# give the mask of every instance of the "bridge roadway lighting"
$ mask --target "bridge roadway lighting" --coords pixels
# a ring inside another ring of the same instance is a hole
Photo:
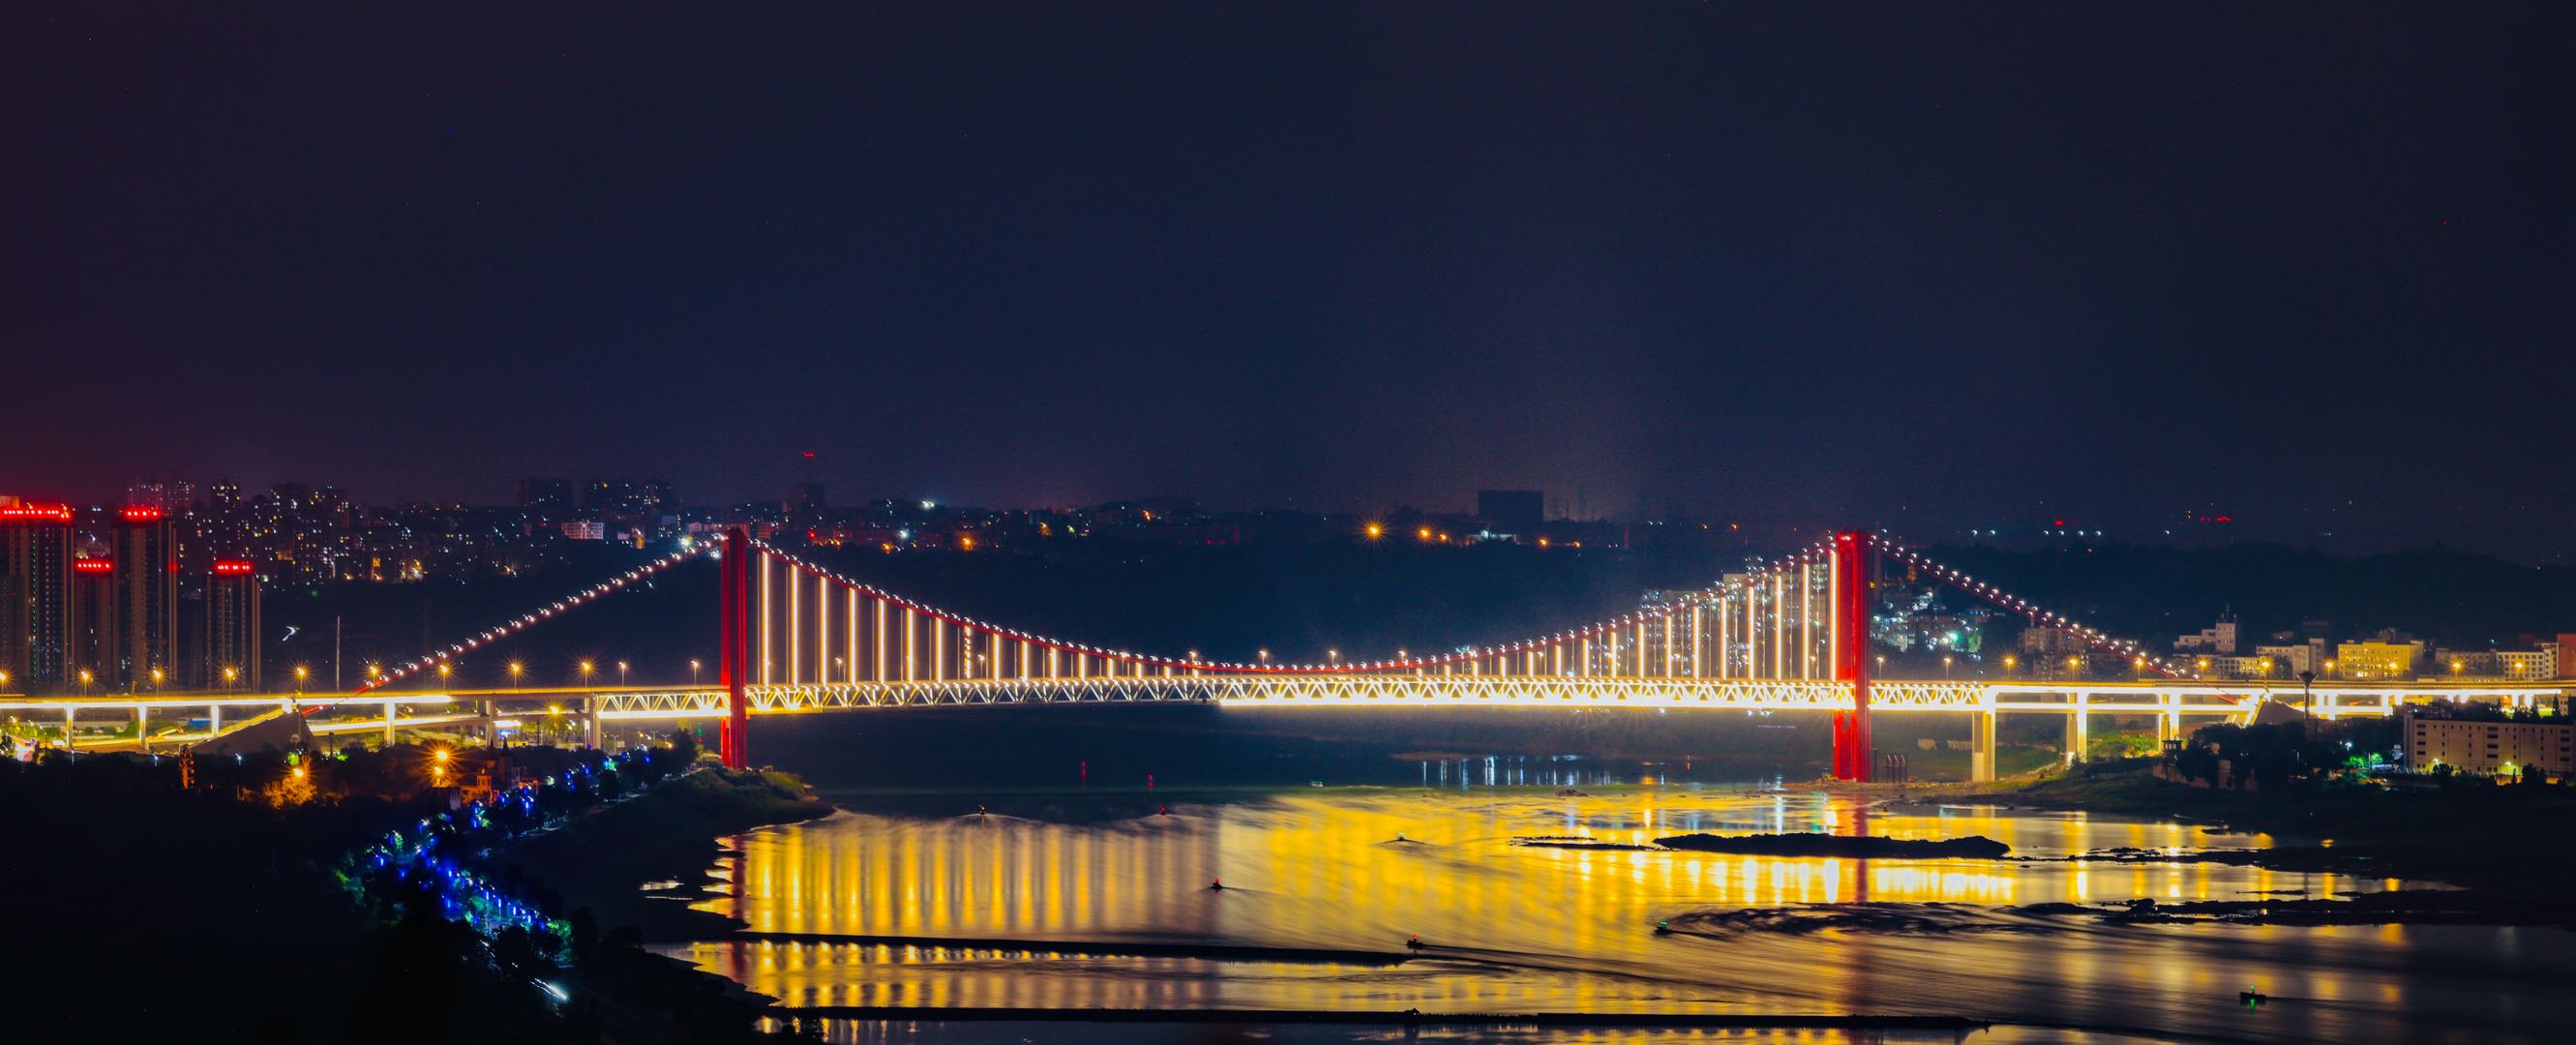
[[[1376,541],[1383,537],[1385,527],[1382,523],[1373,521],[1364,525],[1364,534],[1370,541]]]
[[[627,674],[629,667],[629,663],[624,660],[620,660],[615,663],[619,677],[619,682],[621,689],[627,684]],[[836,664],[840,658],[836,658]]]
[[[513,686],[517,685],[524,672],[524,666],[522,662],[514,660],[508,663],[507,667]]]
[[[702,665],[701,661],[697,659],[692,659],[687,662],[691,673],[692,685],[694,686],[698,683],[699,675]]]
[[[294,669],[294,675],[297,681],[297,690],[301,693],[304,683],[310,678],[310,670],[308,665],[299,664]]]
[[[585,659],[580,661],[577,665],[583,683],[586,687],[595,671],[595,665],[592,661]]]

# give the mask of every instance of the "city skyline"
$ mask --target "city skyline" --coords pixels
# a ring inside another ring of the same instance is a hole
[[[281,490],[322,491],[366,509],[487,510],[539,506],[528,498],[530,483],[565,483],[562,511],[569,518],[601,510],[593,485],[614,484],[623,490],[613,496],[630,500],[646,489],[658,512],[718,519],[783,507],[792,514],[801,497],[823,493],[832,515],[854,514],[872,506],[898,505],[997,513],[1078,513],[1129,503],[1180,500],[1209,515],[1235,516],[1288,511],[1360,519],[1421,515],[1475,517],[1482,489],[1455,490],[1421,500],[1375,500],[1351,495],[1330,503],[1206,503],[1178,491],[1140,491],[1076,502],[965,502],[904,492],[850,491],[800,477],[771,496],[719,501],[692,500],[678,495],[676,486],[656,476],[529,476],[478,483],[476,487],[516,487],[488,500],[437,498],[395,493],[372,496],[361,483],[283,479],[273,482],[245,482],[228,477],[204,481],[159,474],[125,484],[121,492],[98,498],[0,489],[0,497],[98,512],[129,504],[159,504],[157,488],[165,484],[190,493],[202,504],[213,487],[229,488],[236,497],[253,497]],[[2368,555],[2399,551],[2456,549],[2534,565],[2564,565],[2576,560],[2576,545],[2463,542],[2457,534],[2404,536],[2304,528],[2291,521],[2244,519],[2221,507],[2180,508],[2150,517],[2113,518],[2073,511],[2037,499],[1999,512],[1938,518],[1902,507],[1870,525],[1938,543],[2031,547],[2068,539],[2185,547],[2274,544],[2344,555]],[[1649,503],[1600,505],[1579,487],[1571,491],[1539,489],[1545,520],[1571,522],[1689,521],[1738,524],[1764,541],[1822,526],[1818,518],[1758,505],[1704,515]],[[2341,525],[2328,509],[2323,526]],[[614,514],[632,514],[632,505],[612,509]]]

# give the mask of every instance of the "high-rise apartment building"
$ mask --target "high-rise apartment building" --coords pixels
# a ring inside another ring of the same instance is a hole
[[[29,691],[56,686],[68,677],[68,659],[71,649],[71,565],[75,540],[72,508],[61,504],[29,504],[11,498],[0,501],[0,691]]]
[[[124,624],[115,562],[108,557],[77,557],[71,562],[72,574],[69,596],[70,640],[61,688],[120,687],[124,681]]]
[[[113,538],[118,614],[117,647],[114,682],[141,686],[162,685],[177,679],[178,544],[172,516],[157,507],[130,506],[118,511]]]
[[[209,689],[258,691],[262,685],[264,656],[261,646],[261,592],[255,564],[247,559],[218,559],[212,564],[206,587],[202,662],[196,669],[197,684]]]

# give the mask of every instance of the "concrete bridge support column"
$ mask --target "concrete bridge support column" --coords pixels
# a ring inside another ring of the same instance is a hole
[[[210,705],[209,718],[209,736],[219,734],[223,728],[222,720],[223,706],[219,704]]]
[[[1996,753],[1997,749],[1996,741],[1999,713],[1990,709],[1971,713],[1972,734],[1970,778],[1973,783],[1992,783],[1997,777]]]
[[[148,736],[148,712],[146,706],[138,704],[135,709],[135,722],[137,737],[138,750],[144,749]]]
[[[2081,692],[2071,695],[2073,706],[2066,719],[2064,737],[2065,759],[2069,765],[2084,760],[2089,746],[2089,695]]]
[[[585,703],[586,733],[586,745],[593,749],[600,749],[602,745],[602,722],[600,716],[600,698],[593,694]]]
[[[389,748],[394,745],[396,737],[395,721],[396,717],[396,704],[388,699],[383,705],[383,715],[382,740],[383,746]]]

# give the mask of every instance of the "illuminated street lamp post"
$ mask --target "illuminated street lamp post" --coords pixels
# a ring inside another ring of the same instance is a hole
[[[618,672],[619,684],[621,688],[626,687],[629,664],[626,660],[620,660],[615,663]]]
[[[310,676],[310,669],[308,665],[299,664],[294,669],[294,675],[297,683],[296,690],[299,694],[303,692],[304,687]]]
[[[702,665],[701,661],[697,659],[691,659],[688,663],[691,674],[692,686],[694,687],[698,684]]]
[[[588,686],[595,671],[595,665],[592,661],[585,659],[578,662],[577,666],[583,686]]]

